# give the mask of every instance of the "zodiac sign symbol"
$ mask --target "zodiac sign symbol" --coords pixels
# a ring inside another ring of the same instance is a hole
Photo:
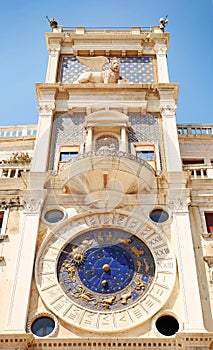
[[[142,250],[140,250],[135,246],[131,248],[131,250],[137,257],[143,255],[144,255],[144,251]]]
[[[88,302],[94,300],[96,301],[96,305],[97,304],[97,300],[88,293],[85,293],[85,289],[84,287],[80,285],[79,287],[78,285],[78,290],[77,295],[73,294],[75,298],[80,298],[86,302]]]
[[[132,241],[130,238],[126,239],[124,239],[120,238],[119,240],[118,238],[118,242],[119,242],[126,245],[130,244]]]
[[[64,262],[62,265],[63,268],[68,272],[69,276],[70,277],[72,282],[76,282],[76,276],[75,278],[76,268],[71,265],[67,262]]]
[[[139,277],[137,281],[136,282],[135,289],[140,290],[142,289],[143,291],[145,288],[144,283],[140,277]]]
[[[112,305],[114,301],[115,297],[116,296],[112,296],[112,297],[107,298],[109,299],[102,299],[102,305],[106,308],[108,309],[110,305]]]
[[[121,295],[121,303],[123,304],[127,304],[127,299],[131,297],[133,295],[131,294],[133,293],[129,292],[123,295]]]

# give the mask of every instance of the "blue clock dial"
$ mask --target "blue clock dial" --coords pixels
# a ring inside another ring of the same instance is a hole
[[[119,308],[123,308],[132,304],[146,292],[153,280],[155,272],[155,266],[153,257],[148,247],[137,237],[124,230],[115,228],[98,228],[81,234],[73,239],[62,251],[58,261],[58,278],[61,286],[65,293],[74,301],[79,304],[88,308],[99,310],[115,310]]]
[[[111,246],[106,246],[94,248],[89,249],[85,254],[86,259],[84,263],[79,265],[78,269],[78,273],[81,280],[84,285],[88,288],[95,292],[102,293],[106,294],[116,292],[123,289],[129,284],[133,277],[135,269],[134,266],[134,262],[130,254],[126,250],[121,247],[117,245]]]

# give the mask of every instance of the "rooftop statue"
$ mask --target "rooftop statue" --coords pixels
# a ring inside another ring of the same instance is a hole
[[[119,76],[120,70],[120,61],[119,59],[115,57],[110,59],[109,69],[103,70],[104,65],[109,63],[108,59],[107,58],[103,56],[91,57],[81,57],[77,56],[77,59],[81,64],[86,66],[90,68],[90,71],[88,72],[81,73],[77,80],[73,83],[102,83],[106,84],[111,83],[117,83],[119,79],[120,75]]]
[[[164,33],[164,30],[166,26],[168,23],[168,15],[164,18],[160,18],[159,23],[160,21],[160,28]]]
[[[47,15],[46,17],[47,19],[51,28],[54,29],[52,28],[57,28],[58,27],[58,23],[56,19],[55,18],[51,18],[49,19]]]

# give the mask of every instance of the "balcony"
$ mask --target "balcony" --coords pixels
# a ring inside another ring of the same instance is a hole
[[[0,188],[1,190],[5,190],[6,188],[18,190],[16,189],[24,189],[26,186],[25,182],[23,181],[22,174],[30,171],[30,164],[24,165],[0,164]]]
[[[35,137],[37,133],[37,125],[20,125],[18,126],[12,126],[0,127],[0,138],[4,138],[11,137],[9,138],[20,137],[34,136]]]
[[[17,178],[21,177],[21,173],[30,171],[30,165],[15,165],[4,164],[6,165],[0,164],[0,179],[7,178]]]
[[[80,202],[89,207],[102,210],[106,210],[122,206],[122,203],[137,200],[138,195],[143,194],[151,193],[156,186],[156,172],[149,163],[130,154],[122,151],[99,150],[97,151],[91,151],[74,157],[62,165],[59,171],[59,175],[58,179],[60,183],[59,186],[63,189],[63,193],[71,195],[74,200],[79,204]]]
[[[183,165],[183,169],[184,171],[188,171],[190,173],[190,177],[192,180],[201,179],[213,179],[213,166],[211,165],[204,165],[206,164],[198,165],[192,165],[188,164],[190,165]]]
[[[177,127],[178,135],[191,137],[202,136],[212,136],[213,134],[213,125],[211,124],[207,125],[209,124],[178,124]]]

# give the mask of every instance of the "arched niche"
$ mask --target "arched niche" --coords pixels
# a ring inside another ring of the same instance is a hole
[[[93,112],[86,117],[85,126],[87,131],[86,144],[86,151],[96,150],[96,140],[103,138],[103,147],[108,147],[108,142],[104,143],[104,135],[106,135],[106,139],[110,137],[117,139],[116,143],[118,143],[120,151],[126,152],[128,147],[127,135],[127,131],[129,126],[129,120],[128,116],[120,112],[116,111],[103,110],[101,111]]]

